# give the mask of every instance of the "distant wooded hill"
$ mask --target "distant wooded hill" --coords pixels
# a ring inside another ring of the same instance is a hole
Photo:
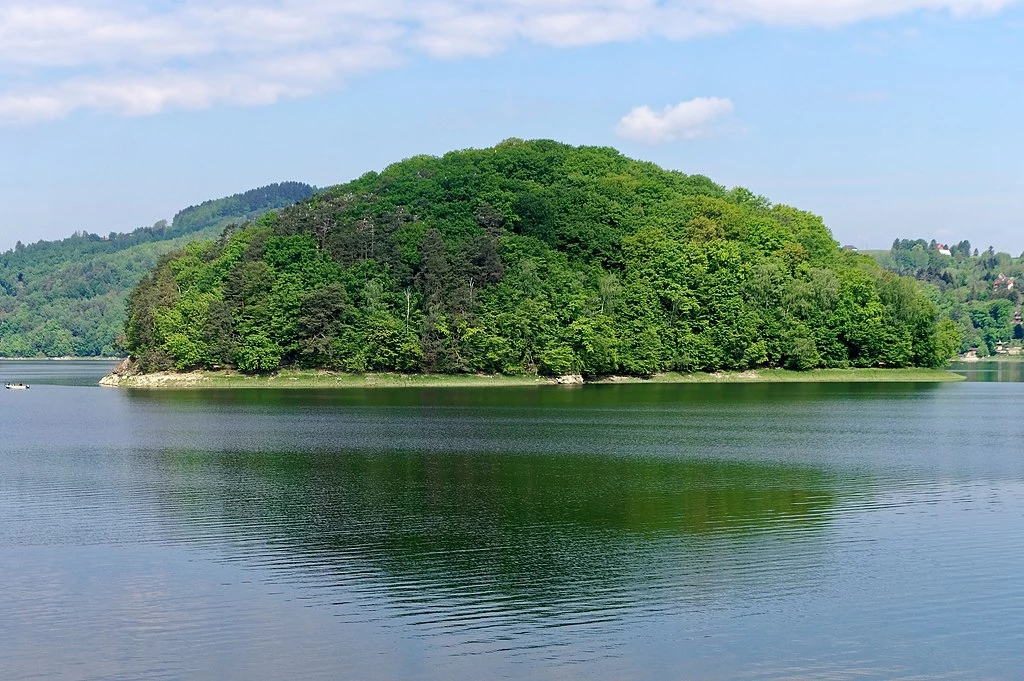
[[[127,233],[111,233],[105,236],[80,232],[60,241],[42,241],[26,246],[19,242],[15,248],[0,255],[0,356],[9,357],[111,356],[120,353],[116,339],[123,331],[125,320],[125,304],[128,293],[155,264],[161,255],[180,248],[191,240],[216,238],[228,224],[243,222],[309,197],[315,191],[311,186],[296,182],[285,182],[206,202],[181,210],[169,225],[165,220]]]
[[[966,240],[948,246],[935,241],[896,239],[890,251],[875,252],[871,255],[887,270],[919,280],[940,310],[941,314],[956,324],[962,338],[961,351],[976,347],[979,355],[986,356],[1024,341],[1024,327],[1021,322],[1021,308],[1024,301],[1024,254],[1016,258],[1007,253],[997,252],[991,246],[981,253]]]
[[[270,371],[285,365],[364,371],[627,374],[768,367],[935,366],[945,363],[959,340],[915,281],[885,272],[870,258],[840,249],[818,216],[771,202],[742,188],[728,190],[703,176],[683,174],[627,158],[610,148],[574,147],[549,141],[509,140],[493,148],[415,157],[322,192],[213,241],[193,243],[162,261],[131,295],[126,347],[144,371],[230,366],[249,372]]]

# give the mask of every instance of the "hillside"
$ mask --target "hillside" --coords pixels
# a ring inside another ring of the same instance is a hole
[[[921,282],[944,318],[952,320],[962,336],[961,352],[975,347],[980,356],[994,355],[1000,348],[1007,349],[1012,345],[1019,348],[1024,338],[1024,327],[1021,323],[1022,287],[1024,283],[1024,254],[1016,258],[1007,253],[997,252],[991,247],[983,252],[971,248],[970,242],[965,240],[948,247],[934,241],[897,239],[889,252],[871,253],[883,268],[898,274],[914,278]]]
[[[271,185],[187,208],[176,214],[170,224],[165,221],[127,233],[111,233],[107,236],[79,233],[59,241],[42,241],[26,246],[19,243],[16,248],[0,255],[0,357],[110,356],[119,353],[116,340],[123,330],[125,319],[125,303],[128,293],[155,264],[160,256],[194,240],[216,238],[228,224],[250,220],[270,210],[292,204],[312,194],[313,188],[295,181]]]
[[[141,371],[233,366],[247,372],[266,372],[288,365],[354,371],[633,374],[768,367],[933,366],[944,364],[955,344],[948,327],[937,327],[937,311],[915,282],[883,271],[872,259],[840,250],[818,216],[768,201],[742,188],[728,190],[702,176],[682,174],[630,159],[609,148],[572,147],[554,142],[509,140],[493,148],[411,158],[261,218],[245,229],[226,231],[219,240],[192,244],[164,259],[131,295],[126,344]]]

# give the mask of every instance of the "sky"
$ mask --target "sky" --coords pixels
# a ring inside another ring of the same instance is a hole
[[[150,225],[187,206],[275,182],[295,179],[322,187],[341,183],[414,155],[491,146],[509,137],[554,139],[575,145],[613,146],[628,156],[737,187],[821,215],[841,245],[887,249],[895,237],[958,242],[1020,255],[1024,246],[1024,0],[0,0],[0,250],[81,231],[104,234]]]

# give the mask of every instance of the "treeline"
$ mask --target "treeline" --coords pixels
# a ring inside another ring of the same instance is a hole
[[[315,188],[303,183],[295,182],[281,182],[261,187],[220,199],[206,201],[196,206],[191,206],[178,212],[164,238],[173,238],[182,234],[193,232],[211,225],[237,221],[241,218],[252,219],[270,210],[299,202],[314,193]]]
[[[265,372],[286,365],[360,371],[628,374],[769,367],[938,366],[946,362],[959,340],[949,325],[937,326],[937,309],[914,281],[886,273],[871,258],[840,250],[818,216],[770,202],[742,188],[728,190],[701,175],[688,176],[629,159],[610,148],[573,147],[549,141],[508,140],[494,148],[412,158],[325,191],[241,229],[227,229],[218,241],[195,243],[164,259],[130,295],[126,345],[142,370],[236,367],[247,372]]]
[[[122,352],[117,339],[122,336],[126,317],[125,306],[128,293],[155,264],[161,255],[181,247],[191,240],[216,238],[229,223],[255,218],[268,210],[283,207],[312,194],[314,188],[300,183],[289,182],[272,185],[186,209],[178,213],[170,224],[164,221],[126,233],[111,233],[105,236],[80,232],[60,241],[42,241],[26,246],[19,243],[15,248],[0,255],[0,356],[9,357],[111,356]]]
[[[944,318],[955,324],[961,337],[960,351],[976,348],[979,356],[993,355],[1001,347],[1024,340],[1024,327],[1021,323],[1021,288],[1024,284],[1024,254],[1016,258],[1005,252],[996,252],[992,246],[981,252],[966,240],[945,247],[935,241],[896,239],[889,252],[877,253],[876,258],[882,267],[893,272],[914,278],[925,284],[927,291]]]

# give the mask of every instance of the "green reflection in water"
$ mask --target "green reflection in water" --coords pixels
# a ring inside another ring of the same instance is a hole
[[[664,562],[701,561],[700,576],[706,580],[709,563],[733,561],[736,543],[758,538],[797,538],[824,528],[836,505],[835,483],[826,472],[809,466],[687,459],[623,458],[573,455],[369,453],[307,454],[279,453],[209,453],[165,451],[162,458],[166,477],[167,511],[190,520],[199,535],[215,525],[245,543],[288,548],[287,556],[277,555],[278,565],[346,570],[358,565],[429,585],[432,592],[443,592],[474,584],[505,592],[553,594],[557,586],[590,579],[619,581],[635,591],[664,569],[688,569]]]
[[[956,362],[951,365],[951,370],[967,377],[968,382],[1024,382],[1024,359],[1005,359],[1003,360],[985,360],[973,362]]]
[[[769,400],[796,401],[831,399],[838,397],[873,399],[880,397],[897,399],[935,393],[943,389],[943,383],[902,383],[837,382],[833,383],[695,384],[594,384],[583,386],[532,386],[461,388],[402,388],[302,390],[275,389],[125,390],[133,401],[158,403],[164,405],[223,407],[259,407],[274,408],[319,405],[345,407],[453,407],[482,408],[511,407],[557,409],[601,408],[606,409],[621,409],[629,407],[721,404],[762,404]]]
[[[863,507],[878,492],[878,471],[865,466],[860,446],[888,446],[906,413],[947,389],[933,384],[834,384],[752,385],[620,385],[549,388],[310,391],[187,391],[131,393],[160,445],[141,463],[158,467],[161,513],[185,541],[230,547],[228,559],[273,569],[388,599],[424,598],[439,609],[485,597],[496,611],[564,613],[570,600],[580,612],[614,602],[646,602],[652,610],[675,598],[716,599],[725,593],[753,593],[769,584],[774,593],[812,588],[830,564],[828,533],[832,520]]]

